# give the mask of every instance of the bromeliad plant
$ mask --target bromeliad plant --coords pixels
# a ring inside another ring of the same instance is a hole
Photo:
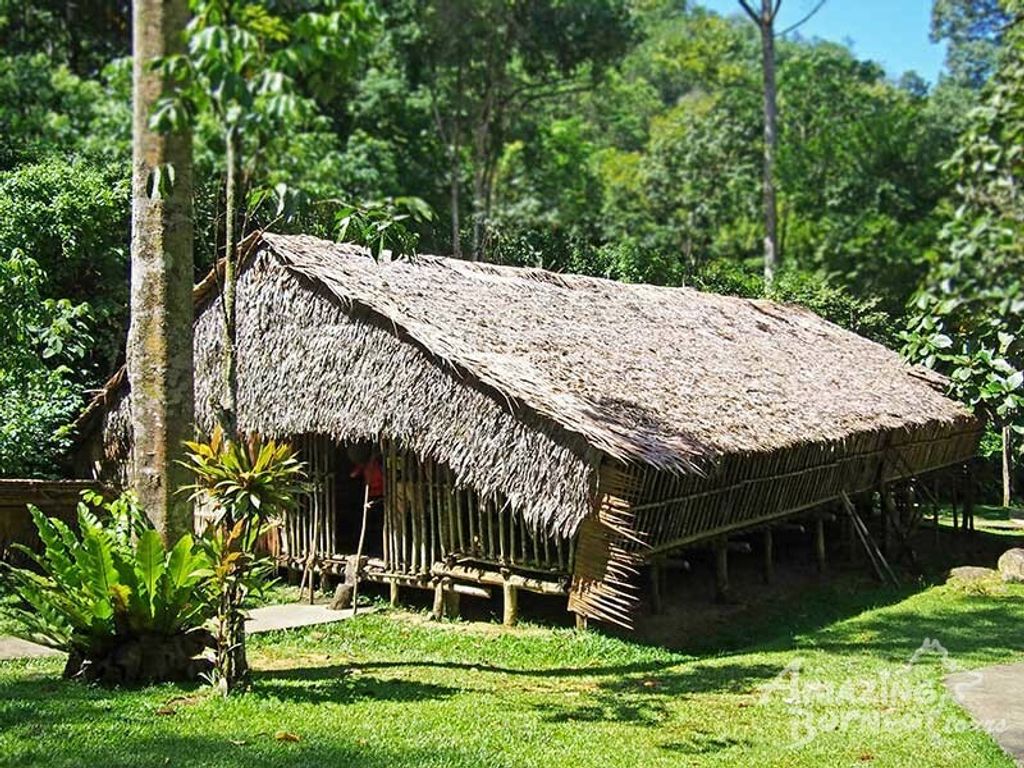
[[[219,425],[207,442],[186,442],[187,464],[197,481],[187,488],[193,492],[193,500],[212,509],[214,517],[203,540],[212,568],[211,588],[216,604],[216,659],[212,681],[224,696],[246,683],[248,676],[245,642],[245,616],[242,605],[247,595],[264,583],[272,564],[258,553],[258,542],[278,517],[294,507],[305,476],[303,467],[291,446],[254,435],[243,441],[227,440]]]
[[[14,545],[37,565],[39,571],[5,566],[6,572],[23,604],[30,608],[5,608],[19,621],[25,638],[69,653],[65,676],[112,683],[193,679],[209,670],[209,662],[196,656],[212,643],[212,636],[201,627],[213,612],[202,591],[210,572],[208,558],[189,535],[184,536],[168,551],[132,497],[126,494],[109,503],[97,494],[86,493],[77,513],[78,533],[59,519],[47,517],[36,508],[29,508],[44,547],[40,554],[18,544]]]

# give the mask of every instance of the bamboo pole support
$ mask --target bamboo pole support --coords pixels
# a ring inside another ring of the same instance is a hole
[[[728,549],[726,537],[720,537],[714,541],[713,547],[715,558],[715,598],[717,602],[728,602],[730,598],[730,589],[728,571]]]
[[[518,621],[518,588],[506,580],[503,585],[503,624],[506,626],[515,626]]]
[[[774,554],[773,532],[771,527],[765,527],[763,534],[763,555],[762,574],[764,583],[769,584],[773,584],[775,579]]]
[[[815,555],[818,571],[823,573],[826,568],[825,523],[824,519],[820,515],[814,519],[814,537]]]
[[[364,501],[360,534],[358,541],[353,572],[352,613],[353,618],[357,613],[358,607],[358,590],[361,567],[361,561],[365,538],[369,508],[370,504],[369,497],[369,484],[364,486]]]

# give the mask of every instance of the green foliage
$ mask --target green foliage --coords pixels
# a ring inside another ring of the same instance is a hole
[[[109,504],[92,494],[78,506],[78,533],[57,518],[46,518],[36,507],[30,510],[44,548],[40,554],[15,544],[34,561],[39,571],[5,566],[18,596],[31,608],[6,607],[21,623],[21,634],[31,640],[90,659],[100,658],[132,639],[153,636],[170,637],[202,624],[211,611],[201,589],[210,574],[209,561],[189,535],[184,536],[167,552],[158,533],[152,529],[131,497],[122,497]]]
[[[386,250],[392,258],[414,255],[420,236],[407,224],[429,222],[434,214],[423,200],[413,197],[400,197],[343,206],[336,213],[336,236],[339,241],[349,241],[366,246],[375,259],[380,259]]]
[[[296,495],[302,488],[304,468],[290,445],[254,435],[242,442],[226,439],[219,425],[207,442],[186,442],[187,462],[183,462],[194,474],[197,483],[189,487],[193,500],[212,509],[214,516],[202,543],[212,566],[211,590],[217,602],[217,655],[213,680],[224,695],[248,681],[248,665],[246,659],[243,605],[249,592],[262,589],[271,565],[257,554],[257,541],[268,529],[268,523],[297,506]]]
[[[915,301],[913,316],[905,336],[907,357],[950,373],[952,393],[1002,425],[1008,424],[1024,432],[1024,226],[1024,198],[1018,189],[1024,174],[1024,32],[1015,27],[1008,39],[1005,55],[994,80],[983,95],[982,104],[969,116],[969,124],[946,168],[956,183],[955,209],[942,234],[939,254]]]
[[[85,162],[53,157],[0,174],[0,253],[9,254],[17,250],[33,260],[42,272],[37,288],[45,299],[66,300],[88,312],[89,343],[81,345],[87,352],[82,365],[103,375],[113,370],[123,347],[123,333],[127,326],[129,211],[129,183],[123,166],[97,167]]]
[[[89,308],[63,300],[46,299],[40,294],[46,277],[38,263],[15,249],[5,257],[0,256],[0,476],[48,476],[58,471],[58,458],[69,443],[65,426],[73,417],[81,401],[81,387],[69,366],[77,364],[92,341],[85,323]]]

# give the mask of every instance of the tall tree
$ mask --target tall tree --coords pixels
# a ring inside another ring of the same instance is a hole
[[[188,17],[188,0],[135,0],[133,8],[133,125],[131,319],[127,352],[134,434],[134,486],[140,502],[166,541],[173,542],[192,528],[191,503],[176,491],[190,480],[187,471],[177,460],[184,458],[183,442],[193,437],[192,279],[193,275],[191,134],[185,125],[165,133],[151,127],[151,113],[158,100],[175,86],[173,80],[153,67],[156,61],[184,51],[184,33]]]
[[[907,335],[906,355],[950,373],[952,393],[987,416],[1000,435],[1002,446],[1003,504],[1009,506],[1013,493],[1015,435],[1024,433],[1024,233],[1024,160],[1019,150],[1024,142],[1024,29],[1017,25],[1008,30],[1005,50],[995,74],[983,92],[982,104],[968,117],[968,126],[946,168],[956,183],[953,212],[941,239],[941,260],[937,260],[915,303],[917,311]],[[1007,0],[1006,9],[1014,14],[1024,11],[1022,0]]]
[[[1004,0],[935,0],[932,11],[931,28],[931,37],[934,42],[947,41],[946,65],[949,75],[956,84],[976,89],[981,87],[995,70],[998,54],[1005,33],[1013,18]]]
[[[778,120],[775,55],[775,22],[783,0],[762,0],[759,10],[751,4],[752,0],[738,0],[741,7],[760,29],[762,60],[764,138],[763,155],[763,196],[765,233],[764,238],[764,274],[766,285],[771,283],[778,265],[778,237],[777,230],[778,214],[774,173],[777,148],[777,124]]]
[[[426,93],[437,131],[445,148],[450,192],[452,251],[461,254],[461,215],[463,177],[470,176],[471,258],[480,259],[488,248],[488,225],[494,201],[494,184],[512,118],[535,108],[542,102],[565,97],[586,87],[603,68],[620,57],[633,37],[628,5],[622,0],[596,0],[586,3],[568,3],[555,0],[531,0],[522,3],[509,0],[441,0],[418,4],[415,22],[423,32],[412,41],[407,52],[410,79]]]

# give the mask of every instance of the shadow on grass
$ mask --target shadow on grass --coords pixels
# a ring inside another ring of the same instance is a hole
[[[600,683],[586,704],[543,703],[535,708],[542,713],[544,721],[557,723],[578,722],[611,722],[653,727],[660,725],[671,717],[671,704],[681,698],[700,695],[729,693],[740,694],[755,692],[762,683],[775,677],[779,672],[779,665],[756,663],[737,662],[666,667],[658,673],[640,676],[620,677]]]
[[[272,696],[283,701],[313,703],[325,702],[342,703],[370,700],[393,702],[412,702],[447,698],[458,691],[454,688],[436,684],[405,680],[384,679],[357,673],[361,665],[330,665],[332,666],[292,668],[281,670],[253,672],[253,694]]]
[[[876,609],[894,607],[917,594],[946,581],[946,575],[953,566],[969,564],[993,567],[999,555],[1022,538],[979,531],[969,534],[943,530],[938,538],[932,531],[921,530],[914,541],[924,567],[923,572],[912,572],[905,563],[895,563],[901,575],[901,586],[897,588],[879,583],[866,573],[868,566],[861,555],[856,563],[833,562],[824,578],[811,577],[789,590],[766,591],[754,583],[746,601],[716,615],[705,604],[688,605],[685,600],[678,602],[672,609],[711,616],[707,624],[687,627],[685,632],[664,617],[644,617],[639,633],[631,637],[612,629],[611,633],[632,641],[698,655],[755,650],[781,650],[800,646],[808,637],[822,633],[840,638],[846,621]],[[959,603],[955,614],[933,611],[899,621],[891,611],[885,614],[898,643],[915,637],[918,646],[924,637],[950,637],[970,652],[990,646],[1015,651],[1009,631],[1020,614],[1013,618],[1013,597],[995,607],[991,605],[994,598],[989,597],[975,605]],[[880,625],[874,630],[883,635],[890,630]]]

